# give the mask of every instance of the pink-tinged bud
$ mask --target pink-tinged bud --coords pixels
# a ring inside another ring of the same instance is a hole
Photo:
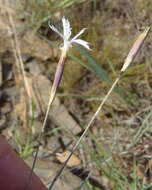
[[[66,51],[62,51],[62,53],[59,61],[57,67],[53,83],[52,90],[51,92],[55,95],[56,91],[59,86],[60,82],[61,81],[64,69],[64,65],[66,57]]]
[[[125,62],[121,70],[121,72],[124,72],[128,67],[134,59],[136,56],[141,47],[144,42],[144,41],[146,38],[150,30],[150,27],[146,27],[146,28],[143,33],[141,33],[133,45],[130,51],[129,52],[129,53],[126,59],[125,58]]]

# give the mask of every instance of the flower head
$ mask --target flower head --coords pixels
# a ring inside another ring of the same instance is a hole
[[[91,50],[89,46],[89,43],[83,40],[77,38],[87,29],[85,28],[84,27],[81,31],[80,29],[80,32],[71,39],[70,39],[72,32],[71,33],[72,29],[68,20],[63,17],[62,19],[63,29],[63,34],[54,26],[53,25],[49,25],[50,28],[60,36],[63,40],[63,47],[62,45],[61,50],[67,51],[71,46],[72,48],[72,44],[78,44],[84,47],[89,50]]]

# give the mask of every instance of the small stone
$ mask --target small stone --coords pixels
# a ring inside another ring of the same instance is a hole
[[[31,60],[30,62],[26,63],[25,69],[29,69],[27,70],[32,74],[42,74],[45,70],[44,63],[39,61],[35,59]]]

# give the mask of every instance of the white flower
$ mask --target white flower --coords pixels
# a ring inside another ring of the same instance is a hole
[[[50,28],[60,36],[63,40],[63,47],[62,45],[61,50],[67,51],[71,46],[72,48],[72,44],[78,44],[84,47],[89,50],[91,50],[89,46],[89,43],[83,40],[77,38],[87,29],[85,28],[84,28],[76,35],[71,39],[70,40],[72,28],[71,29],[70,24],[68,20],[63,17],[62,19],[63,29],[63,34],[54,26],[53,25],[49,25]]]

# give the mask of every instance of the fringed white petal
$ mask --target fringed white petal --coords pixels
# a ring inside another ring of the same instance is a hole
[[[73,40],[72,43],[75,43],[80,45],[84,47],[89,50],[91,50],[89,46],[89,43],[85,41],[80,39],[75,39],[77,40]]]
[[[52,25],[49,25],[50,28],[55,32],[62,38],[64,39],[64,35],[63,37],[62,33],[60,33],[58,29]]]
[[[71,36],[71,32],[72,28],[70,26],[70,22],[66,19],[63,17],[62,19],[63,27],[63,31],[64,39],[69,40],[70,36]]]
[[[80,32],[71,39],[71,43],[72,42],[78,38],[83,32],[84,34],[84,31],[88,28],[82,28],[84,29],[80,30]]]

